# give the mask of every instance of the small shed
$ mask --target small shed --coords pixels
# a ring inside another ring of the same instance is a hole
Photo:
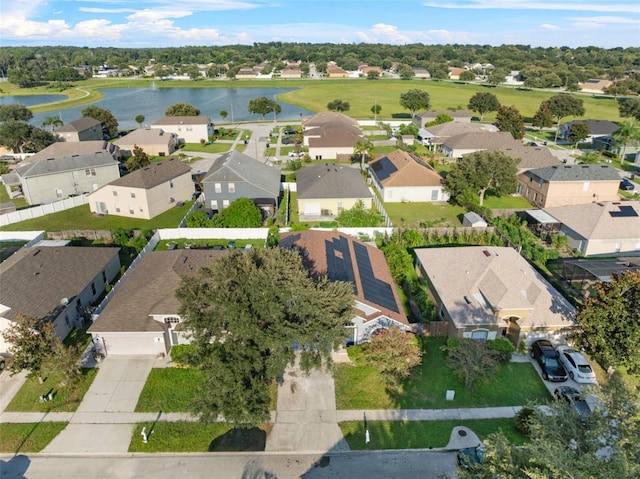
[[[474,212],[467,212],[463,217],[463,226],[468,227],[485,228],[489,225],[487,223],[481,216]]]

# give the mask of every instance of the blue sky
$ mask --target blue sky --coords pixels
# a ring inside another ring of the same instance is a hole
[[[605,48],[640,46],[640,1],[635,0],[243,0],[51,0],[2,0],[0,7],[0,45],[58,45],[136,47],[166,47],[170,46],[248,44],[273,41],[293,42],[368,43],[404,44],[411,43],[438,44],[526,44],[534,46],[597,46]]]

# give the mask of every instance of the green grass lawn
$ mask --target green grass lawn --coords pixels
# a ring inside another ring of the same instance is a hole
[[[523,444],[527,439],[515,430],[513,418],[503,419],[463,420],[428,421],[367,421],[367,427],[370,433],[370,444],[365,444],[365,427],[363,421],[352,421],[339,423],[342,433],[352,450],[366,450],[440,448],[444,447],[448,444],[452,429],[457,426],[467,427],[474,431],[478,436],[482,440],[492,433],[501,429],[513,444]]]
[[[58,385],[61,378],[56,374],[49,374],[42,385],[37,378],[29,378],[20,389],[6,408],[7,412],[72,412],[76,410],[95,377],[97,370],[92,368],[82,370],[82,376],[79,382],[69,389],[59,389]],[[45,402],[40,402],[39,397],[48,393],[53,392],[53,400]]]
[[[189,412],[190,405],[198,389],[204,382],[204,376],[201,371],[188,368],[153,368],[150,373],[136,405],[135,412]],[[270,410],[276,409],[277,401],[277,383],[269,388],[270,396]]]
[[[182,150],[185,152],[194,152],[217,153],[221,153],[229,151],[232,145],[231,143],[224,143],[214,142],[210,144],[190,143],[186,143]]]
[[[445,353],[439,349],[445,344],[444,338],[423,338],[423,348],[424,352],[422,365],[415,369],[411,377],[402,383],[399,391],[390,390],[376,369],[372,367],[338,364],[335,379],[337,409],[429,409],[471,407],[509,406],[525,405],[530,402],[548,402],[550,395],[533,367],[530,363],[510,363],[499,366],[494,376],[474,389],[466,389],[463,382],[453,373],[446,363]],[[445,399],[446,390],[455,390],[455,399],[450,402]]]
[[[35,453],[39,452],[47,446],[51,441],[55,437],[66,427],[67,423],[63,422],[42,422],[38,423],[21,423],[17,424],[5,423],[0,423],[0,452],[9,454],[28,453]]]
[[[383,206],[395,227],[405,226],[406,227],[417,227],[422,223],[431,226],[462,226],[460,218],[467,211],[463,208],[446,203],[441,203],[435,204],[426,202],[422,203],[407,202],[403,203],[392,203],[386,202]]]
[[[177,227],[189,209],[193,202],[189,200],[180,207],[174,207],[150,220],[127,218],[114,215],[98,216],[93,216],[88,205],[84,205],[5,226],[0,229],[4,231],[29,231],[33,230],[58,231],[84,229],[111,230],[121,228],[128,229],[146,229],[173,228]]]
[[[491,196],[485,197],[484,206],[491,209],[529,209],[533,207],[524,197],[518,196],[512,196],[506,195],[508,196],[495,197],[497,196]]]
[[[266,442],[267,432],[270,426],[268,425],[250,429],[234,429],[231,425],[224,423],[175,422],[159,422],[154,425],[148,424],[139,424],[135,426],[128,452],[146,453],[170,452],[174,453],[195,452],[264,451]],[[149,434],[147,444],[143,443],[141,435],[142,427],[146,427],[148,431],[153,430],[153,434]]]

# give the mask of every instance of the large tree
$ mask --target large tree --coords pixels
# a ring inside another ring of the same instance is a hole
[[[128,171],[131,172],[149,165],[150,164],[150,160],[147,154],[140,146],[134,145],[132,155],[126,162],[125,165]]]
[[[259,228],[262,224],[262,212],[258,206],[249,198],[239,198],[231,202],[228,207],[224,209],[215,216],[213,220],[213,227],[240,228]]]
[[[400,95],[400,105],[404,108],[410,110],[412,114],[419,110],[428,110],[430,107],[430,98],[429,93],[423,90],[417,89],[412,89]]]
[[[507,131],[511,133],[514,139],[521,139],[525,136],[524,118],[520,113],[518,109],[514,106],[506,107],[508,106],[501,106],[498,110],[495,123],[500,131]]]
[[[264,120],[265,115],[272,113],[278,114],[282,111],[280,104],[273,100],[263,96],[250,100],[248,104],[248,112],[261,115]]]
[[[90,117],[102,123],[102,127],[105,137],[110,138],[115,136],[118,130],[118,121],[113,115],[110,110],[101,108],[94,105],[84,108],[81,112],[82,117]]]
[[[377,331],[371,338],[370,342],[364,346],[363,353],[363,358],[381,372],[387,379],[393,383],[409,376],[413,368],[421,364],[422,358],[422,353],[415,334],[408,333],[396,327]]]
[[[30,377],[40,376],[45,362],[54,352],[60,340],[55,331],[55,326],[52,321],[40,318],[19,314],[6,330],[2,334],[6,342],[10,344],[8,352],[14,355],[8,367],[13,375],[24,369],[28,371]]]
[[[460,204],[466,203],[470,198],[469,194],[474,194],[482,207],[486,191],[490,189],[493,195],[499,196],[514,193],[518,186],[517,173],[517,160],[500,151],[482,151],[466,155],[456,162],[446,177],[444,184],[445,189],[449,192],[453,200]]]
[[[640,271],[613,274],[610,282],[597,282],[594,286],[594,291],[584,302],[578,313],[578,320],[581,326],[580,340],[587,350],[606,366],[614,366],[621,365],[626,367],[632,372],[640,375]]]
[[[0,122],[11,121],[23,121],[25,122],[31,120],[33,117],[33,112],[24,105],[17,103],[10,103],[12,104],[0,105]]]
[[[480,121],[483,121],[484,114],[492,111],[496,111],[501,107],[500,103],[498,99],[494,94],[487,92],[476,92],[470,99],[467,108],[480,114]]]
[[[333,101],[328,102],[327,107],[328,111],[334,111],[341,112],[348,111],[350,108],[350,104],[349,102],[338,99],[334,99]]]
[[[540,129],[540,131],[544,128],[548,128],[554,125],[553,117],[551,113],[547,104],[542,103],[539,108],[534,115],[532,119],[532,125]]]
[[[586,123],[578,122],[574,122],[569,129],[569,133],[568,137],[569,141],[570,141],[576,145],[576,149],[580,142],[588,138],[589,134],[589,128]]]
[[[207,381],[197,398],[194,408],[203,420],[216,420],[221,414],[226,421],[242,426],[254,426],[269,420],[269,386],[283,374],[286,367],[294,362],[296,345],[300,348],[300,365],[305,371],[330,363],[332,350],[342,344],[348,335],[354,299],[352,285],[344,282],[330,282],[325,277],[314,279],[309,275],[298,252],[279,248],[232,251],[216,260],[213,264],[199,270],[195,276],[183,278],[176,294],[181,303],[180,313],[185,319],[184,328],[192,334],[193,353],[187,359],[188,363],[202,370]]]
[[[49,126],[51,132],[52,130],[52,133],[55,128],[55,127],[63,125],[63,121],[61,120],[59,116],[51,115],[46,117],[45,118],[41,124],[42,128]]]
[[[613,138],[618,145],[622,145],[622,150],[621,157],[623,161],[626,157],[626,151],[629,144],[636,146],[640,143],[640,124],[634,120],[626,120],[620,123],[620,129],[614,133]]]
[[[200,115],[200,110],[196,107],[188,103],[183,102],[179,102],[169,106],[164,112],[165,116],[196,116]]]
[[[582,116],[585,112],[582,99],[570,94],[557,94],[543,101],[542,104],[545,104],[551,115],[556,121],[556,132],[554,141],[557,141],[559,125],[562,118],[569,116]]]
[[[15,153],[35,153],[52,144],[57,140],[52,133],[42,129],[37,128],[23,121],[10,120],[0,123],[0,144],[5,146]]]
[[[639,121],[640,121],[640,97],[631,97],[627,98],[618,100],[618,107],[619,113],[621,117],[632,117]]]

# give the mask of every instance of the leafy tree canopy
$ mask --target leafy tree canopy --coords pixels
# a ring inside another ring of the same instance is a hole
[[[273,100],[263,96],[250,100],[248,104],[248,112],[261,115],[263,118],[268,114],[273,113],[278,114],[281,112],[281,108],[280,104]]]
[[[262,226],[262,213],[259,207],[249,198],[240,198],[230,203],[228,207],[219,212],[213,219],[213,227],[240,228],[256,228]]]
[[[283,374],[287,365],[295,361],[295,344],[304,346],[300,354],[300,366],[305,370],[331,363],[331,351],[343,343],[348,334],[346,327],[350,323],[354,298],[351,284],[343,282],[330,282],[325,278],[314,280],[302,264],[302,257],[298,252],[279,248],[232,251],[216,260],[213,264],[199,270],[195,276],[183,278],[175,294],[181,303],[180,314],[185,318],[184,327],[193,334],[194,353],[186,359],[192,366],[200,368],[205,373],[206,384],[198,396],[194,408],[204,420],[216,420],[221,413],[226,421],[245,426],[259,424],[269,420],[269,400],[268,387]]]
[[[104,109],[93,105],[85,108],[80,112],[83,117],[90,117],[102,123],[102,128],[105,135],[108,138],[114,137],[118,130],[118,121],[108,109]]]
[[[474,111],[480,114],[480,119],[482,122],[484,114],[492,111],[496,111],[501,107],[500,103],[495,95],[491,93],[485,92],[478,92],[471,97],[467,106],[471,111]]]
[[[13,104],[0,105],[0,122],[12,121],[30,121],[33,117],[33,112],[24,105],[17,103],[11,103]]]
[[[350,209],[341,211],[336,218],[336,222],[343,227],[368,227],[379,226],[382,220],[382,216],[372,209],[366,209],[363,200],[358,200],[354,206]]]
[[[392,327],[389,329],[380,330],[373,334],[369,343],[364,346],[363,352],[363,356],[366,361],[380,371],[385,378],[393,383],[409,376],[413,368],[421,364],[422,358],[422,353],[417,339],[415,335],[407,333],[396,327]]]
[[[188,103],[183,102],[179,102],[169,106],[164,112],[165,116],[196,116],[200,115],[200,110],[196,107]]]
[[[581,343],[600,361],[606,366],[614,366],[621,365],[626,367],[635,374],[640,374],[640,271],[635,271],[618,275],[614,274],[610,282],[597,282],[594,286],[594,292],[584,302],[578,313],[578,320],[582,327],[580,338]]]
[[[327,109],[330,111],[344,112],[349,110],[350,108],[350,103],[339,99],[334,99],[336,100],[330,101],[327,105]]]
[[[619,113],[621,117],[633,117],[640,122],[640,97],[632,97],[630,98],[620,99],[618,102]]]
[[[148,156],[140,146],[134,145],[132,155],[126,162],[125,165],[128,171],[131,172],[149,165],[150,161]]]
[[[507,131],[511,133],[514,139],[523,139],[525,132],[524,123],[524,119],[517,108],[514,106],[506,107],[508,106],[501,106],[498,110],[496,117],[496,125],[500,131]]]
[[[430,107],[430,98],[429,93],[423,90],[417,89],[412,89],[400,95],[400,105],[404,108],[410,110],[412,114],[419,110],[428,110]]]
[[[588,126],[584,123],[578,122],[574,122],[569,129],[569,139],[571,142],[576,144],[586,139],[589,135],[589,130]]]
[[[0,143],[15,153],[35,153],[52,144],[56,141],[55,136],[50,132],[35,127],[23,121],[8,120],[0,123]]]
[[[500,151],[482,151],[465,155],[455,163],[444,181],[445,189],[450,193],[451,197],[456,203],[468,206],[466,203],[469,198],[468,193],[473,193],[479,201],[479,206],[483,205],[485,193],[490,189],[493,195],[499,196],[514,193],[517,187],[517,160]]]
[[[145,116],[141,114],[137,115],[135,117],[136,124],[137,122],[141,128],[145,120]]]
[[[565,93],[563,94],[557,94],[543,101],[552,117],[556,120],[558,127],[562,118],[569,116],[580,116],[584,115],[585,111],[582,99],[570,94]],[[557,139],[558,131],[556,130],[555,142]]]
[[[60,340],[55,331],[55,326],[52,321],[19,314],[7,329],[2,333],[5,341],[10,344],[8,352],[14,356],[7,367],[13,375],[26,368],[30,376],[39,376],[45,362],[53,353]]]

